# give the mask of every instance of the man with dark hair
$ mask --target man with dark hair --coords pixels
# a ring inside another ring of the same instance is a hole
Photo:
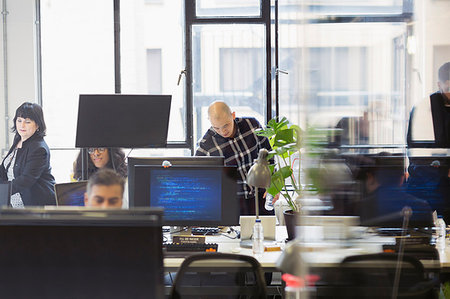
[[[438,91],[430,95],[429,99],[424,100],[415,106],[411,113],[408,130],[407,143],[409,148],[450,148],[450,61],[442,65],[438,71]],[[408,169],[409,177],[407,184],[408,192],[419,198],[427,200],[433,209],[437,210],[438,214],[444,215],[445,221],[450,221],[450,211],[449,207],[450,199],[450,175],[449,158],[444,155],[423,156],[411,155],[409,158],[410,164]]]
[[[427,100],[420,103],[413,109],[411,113],[408,131],[407,142],[409,147],[444,148],[450,148],[450,62],[447,62],[440,67],[438,71],[438,91],[430,95],[429,101]]]
[[[121,208],[123,201],[123,196],[125,185],[125,180],[121,176],[111,169],[101,169],[92,175],[89,180],[87,186],[87,191],[84,196],[85,206],[89,207],[108,208]]]
[[[371,157],[363,157],[359,162],[359,171],[357,177],[362,183],[362,188],[361,192],[362,198],[360,215],[362,225],[383,225],[402,226],[402,218],[400,213],[404,207],[409,206],[413,211],[411,222],[413,225],[432,226],[432,218],[431,209],[429,205],[425,200],[421,200],[407,193],[404,187],[405,172],[404,169],[404,157],[400,156],[394,156],[383,152]]]

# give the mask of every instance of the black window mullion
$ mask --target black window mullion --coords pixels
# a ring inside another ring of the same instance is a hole
[[[114,12],[114,67],[115,89],[115,93],[120,95],[121,91],[121,69],[120,46],[120,0],[114,0],[114,8],[113,6]]]

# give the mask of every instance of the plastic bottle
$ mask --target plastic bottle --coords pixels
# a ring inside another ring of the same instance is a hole
[[[273,196],[271,194],[267,193],[266,196],[265,205],[265,209],[268,211],[272,211],[274,208],[272,201],[273,200]]]
[[[253,253],[256,254],[262,254],[264,250],[264,245],[263,241],[264,241],[263,227],[261,221],[261,219],[256,219],[255,221],[255,225],[254,225],[252,238],[253,244]]]
[[[438,239],[436,240],[436,244],[438,245],[440,249],[444,249],[446,244],[446,224],[442,216],[439,216],[436,223],[436,229],[438,233]]]
[[[304,287],[305,285],[304,280],[300,277],[299,277],[286,273],[282,275],[282,279],[285,281],[286,285],[285,290],[285,294],[284,298],[287,299],[301,299],[306,298],[304,291]]]

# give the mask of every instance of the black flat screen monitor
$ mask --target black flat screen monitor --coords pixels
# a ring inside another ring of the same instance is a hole
[[[130,207],[134,206],[134,189],[135,165],[146,165],[161,166],[164,161],[169,161],[171,165],[185,165],[200,166],[204,165],[217,166],[224,166],[224,156],[186,156],[184,157],[128,157],[128,182],[129,204]]]
[[[403,221],[403,208],[410,207],[412,211],[408,227],[415,228],[429,227],[433,225],[432,218],[432,210],[428,202],[421,198],[416,197],[410,193],[404,180],[405,168],[405,156],[377,155],[367,155],[360,157],[358,178],[360,179],[360,208],[361,224],[367,226],[390,227],[402,227]]]
[[[235,167],[196,166],[174,166],[167,168],[159,166],[135,166],[135,204],[139,206],[164,207],[163,224],[177,226],[214,226],[237,225],[239,221],[239,203],[237,197],[237,171]]]
[[[14,210],[0,210],[0,286],[2,298],[164,298],[162,239],[161,219],[162,209],[106,210],[96,210],[84,208],[61,210],[28,209]]]
[[[80,181],[76,182],[63,183],[55,184],[54,189],[55,189],[56,201],[58,206],[84,206],[84,195],[86,191],[87,187],[87,181]]]
[[[171,95],[130,95],[114,94],[112,95],[80,95],[79,102],[76,141],[76,147],[82,148],[87,147],[120,147],[131,148],[166,147],[171,101]]]

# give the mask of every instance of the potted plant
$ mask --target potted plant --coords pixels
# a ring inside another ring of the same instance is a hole
[[[270,165],[271,174],[271,185],[266,191],[273,196],[280,194],[285,198],[290,208],[285,214],[285,220],[288,231],[289,239],[293,239],[295,234],[296,215],[300,210],[300,204],[296,199],[301,195],[302,189],[300,182],[295,179],[293,168],[293,160],[294,155],[298,154],[298,161],[299,165],[297,178],[300,178],[300,153],[302,138],[302,132],[298,125],[290,124],[286,117],[274,118],[269,121],[266,128],[258,130],[257,134],[268,138],[272,149],[267,158],[270,159],[274,158],[275,163]],[[288,225],[292,221],[292,226]],[[287,188],[288,185],[293,188]]]

